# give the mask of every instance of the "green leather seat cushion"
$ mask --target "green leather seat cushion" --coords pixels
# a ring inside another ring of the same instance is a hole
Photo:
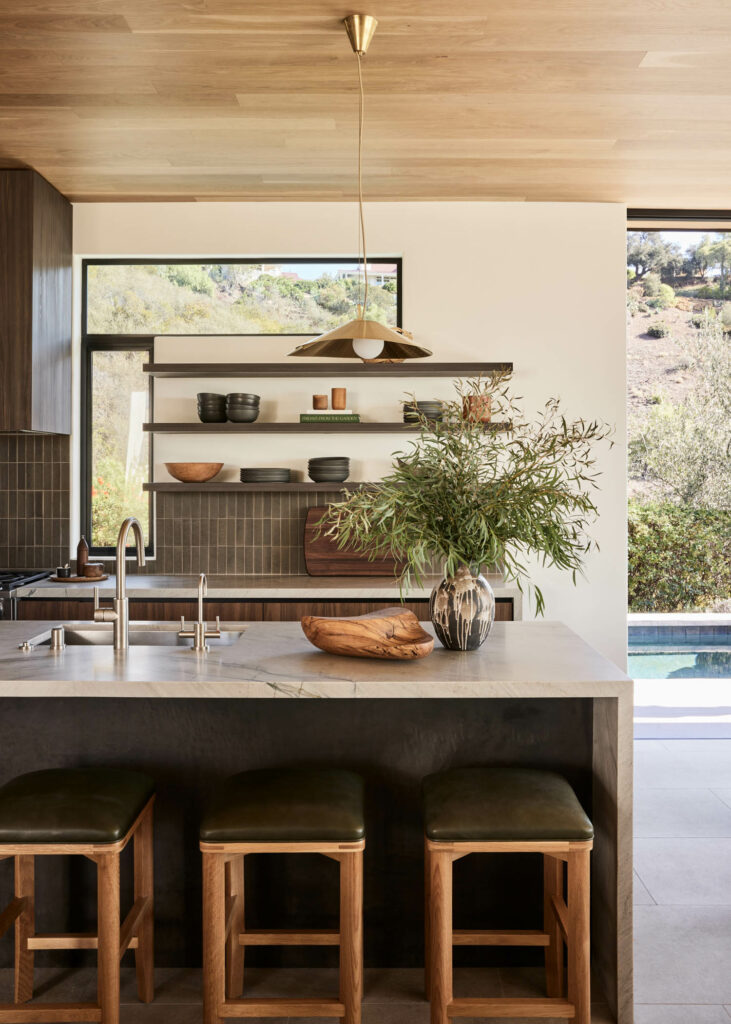
[[[124,837],[154,792],[154,781],[145,774],[122,769],[93,767],[81,769],[51,769],[18,776],[0,788],[0,844],[35,843],[115,843]]]
[[[593,839],[593,827],[567,780],[555,772],[522,768],[484,766],[454,769],[428,776],[423,783],[424,809],[426,834],[432,841],[544,841],[548,840],[587,841]]]
[[[358,842],[365,836],[363,780],[357,775],[345,770],[304,768],[247,771],[225,781],[205,814],[200,829],[200,839],[205,842]]]

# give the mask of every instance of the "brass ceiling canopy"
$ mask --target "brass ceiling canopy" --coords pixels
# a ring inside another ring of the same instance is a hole
[[[352,14],[344,19],[344,24],[354,52],[360,57],[365,56],[375,33],[378,23],[375,17],[363,14]]]
[[[366,14],[351,14],[343,20],[349,39],[358,62],[359,100],[358,167],[359,247],[362,254],[361,267],[362,302],[358,303],[356,318],[295,348],[289,355],[347,358],[359,358],[364,361],[399,361],[410,358],[418,358],[432,355],[431,351],[413,343],[411,334],[398,328],[392,328],[367,318],[368,296],[368,265],[366,244],[362,181],[362,159],[364,116],[364,93],[362,76],[361,59],[366,54],[378,24],[374,17]]]

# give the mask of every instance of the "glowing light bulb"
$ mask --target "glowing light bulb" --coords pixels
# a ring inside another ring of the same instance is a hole
[[[374,359],[381,355],[384,348],[384,341],[380,339],[361,338],[352,340],[353,349],[356,355],[362,359]]]

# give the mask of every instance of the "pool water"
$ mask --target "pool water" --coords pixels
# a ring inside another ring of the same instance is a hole
[[[628,675],[634,679],[727,678],[731,679],[731,644],[700,647],[696,645],[629,645]]]

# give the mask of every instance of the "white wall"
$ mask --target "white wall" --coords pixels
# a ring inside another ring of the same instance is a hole
[[[593,532],[602,549],[587,559],[586,578],[574,588],[566,575],[538,568],[534,573],[547,599],[547,617],[564,621],[620,665],[625,663],[626,567],[625,378],[625,208],[614,204],[470,203],[368,203],[367,220],[370,254],[403,257],[403,322],[419,342],[432,349],[436,360],[514,361],[515,388],[528,412],[539,409],[549,396],[561,396],[567,416],[604,419],[616,425],[616,448],[601,453],[600,519]],[[353,204],[297,203],[123,204],[76,204],[74,211],[74,245],[76,256],[352,256],[356,242],[355,210]],[[256,462],[287,463],[293,452],[302,459],[308,450],[282,449],[282,438],[259,438]],[[200,439],[166,439],[156,459],[197,457],[202,450]],[[347,443],[360,463],[351,477],[366,475],[373,446],[392,442],[376,436]],[[283,358],[290,345],[284,338],[243,359],[257,358]],[[225,451],[226,468],[246,464],[247,451]],[[361,413],[374,396],[364,391],[359,397]],[[425,382],[399,381],[397,393]],[[295,420],[301,401],[289,407]]]

